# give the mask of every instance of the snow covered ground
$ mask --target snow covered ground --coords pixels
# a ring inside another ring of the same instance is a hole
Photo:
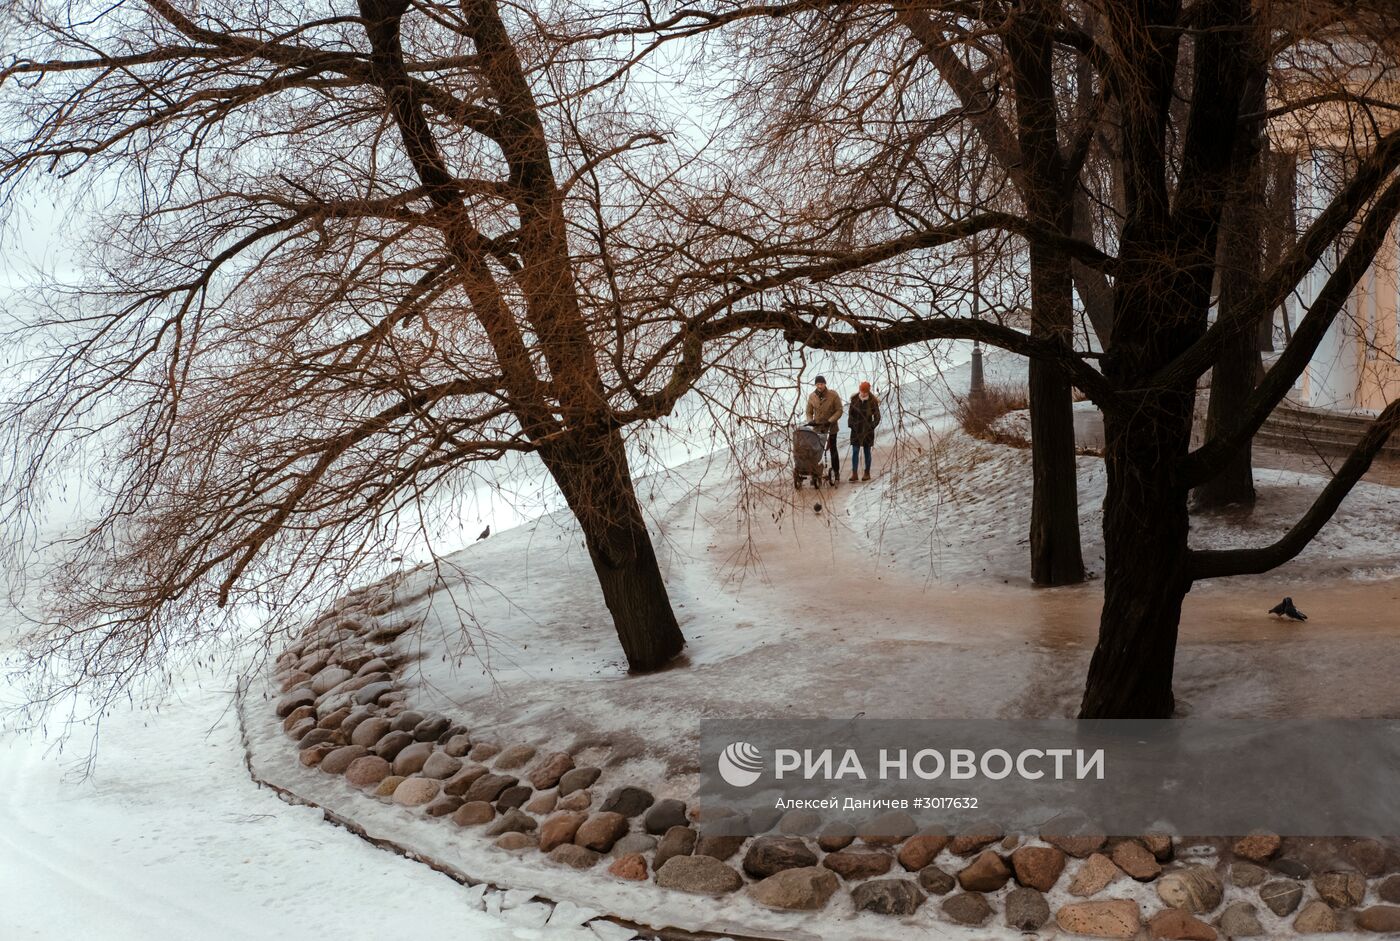
[[[1033,591],[1024,578],[1029,455],[948,434],[936,389],[924,386],[890,400],[873,482],[795,493],[779,450],[744,452],[749,474],[737,475],[731,452],[716,453],[647,479],[641,487],[689,648],[676,670],[629,679],[576,530],[567,518],[550,514],[469,546],[444,562],[445,578],[421,569],[397,587],[407,616],[428,615],[423,629],[400,640],[419,654],[406,676],[415,708],[439,708],[500,741],[559,746],[605,768],[613,784],[644,783],[659,796],[688,797],[695,780],[695,722],[715,716],[1042,716],[1072,714],[1097,626],[1098,586]],[[107,718],[94,777],[66,780],[67,760],[45,735],[0,738],[0,937],[260,937],[313,928],[356,938],[414,929],[456,931],[474,939],[596,937],[568,928],[540,929],[540,907],[520,904],[499,916],[447,877],[374,848],[250,783],[243,768],[227,678],[186,676],[161,713],[131,712]],[[1199,586],[1186,601],[1177,674],[1178,696],[1197,715],[1400,715],[1400,645],[1394,644],[1396,491],[1365,485],[1301,560],[1272,575]],[[432,847],[474,875],[598,906],[613,902],[673,923],[705,920],[703,904],[652,889],[620,888],[597,895],[583,875],[522,863],[466,836]],[[1249,520],[1201,519],[1193,537],[1215,546],[1267,540],[1298,512],[1321,481],[1283,472],[1261,472],[1261,506]],[[369,808],[371,823],[407,830],[339,782],[297,766],[285,738],[257,729],[259,757],[330,803]],[[1080,479],[1086,559],[1096,562],[1102,473],[1096,459],[1083,458]],[[1314,620],[1295,628],[1263,616],[1285,586]],[[723,912],[730,923],[763,927],[775,917],[739,899]],[[887,935],[888,923],[849,913],[843,936]],[[901,405],[905,411],[902,447],[887,448]],[[1015,364],[992,362],[991,376],[1015,379]],[[953,930],[931,922],[912,925],[920,932]],[[787,920],[792,931],[831,935]]]

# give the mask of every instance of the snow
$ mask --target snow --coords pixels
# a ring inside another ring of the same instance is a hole
[[[923,385],[888,396],[872,482],[796,493],[779,457],[761,448],[742,453],[748,471],[736,473],[735,452],[718,452],[642,480],[641,489],[688,647],[675,670],[628,678],[576,528],[558,513],[492,535],[397,584],[401,615],[427,619],[400,642],[418,655],[406,674],[412,704],[462,717],[476,737],[564,748],[607,769],[608,784],[643,783],[660,796],[689,797],[696,773],[696,723],[701,717],[745,716],[1055,716],[1072,714],[1096,632],[1100,585],[1034,591],[1024,579],[1029,453],[967,439],[944,414],[947,391]],[[308,928],[355,938],[424,928],[473,938],[626,939],[629,929],[588,919],[607,911],[652,924],[807,938],[987,937],[938,921],[936,900],[903,922],[855,912],[841,893],[824,915],[778,915],[736,895],[721,903],[570,870],[494,848],[481,836],[368,799],[340,780],[300,766],[256,685],[247,712],[259,772],[400,842],[513,892],[467,889],[422,865],[386,853],[253,785],[244,770],[229,681],[222,675],[184,674],[160,714],[136,710],[106,718],[94,775],[74,779],[70,754],[86,745],[82,730],[57,752],[57,731],[0,738],[0,924],[2,937],[265,937]],[[1400,712],[1400,688],[1377,679],[1400,675],[1391,613],[1400,599],[1395,546],[1396,490],[1364,484],[1300,560],[1271,575],[1199,585],[1185,602],[1175,687],[1187,710],[1213,716],[1376,716]],[[1322,484],[1305,473],[1263,470],[1260,507],[1248,518],[1198,518],[1192,540],[1220,547],[1275,539]],[[1079,476],[1085,557],[1098,570],[1102,464],[1083,456]],[[1263,616],[1286,587],[1313,620],[1297,628]],[[989,381],[1016,381],[1016,362],[989,357]],[[1152,889],[1123,880],[1107,894],[1152,900]],[[965,388],[965,369],[949,375],[952,388]],[[0,646],[18,625],[0,623]],[[1284,924],[1262,911],[1270,931]]]
[[[645,480],[641,489],[687,646],[682,663],[658,674],[628,678],[577,530],[567,516],[551,515],[466,548],[438,569],[413,572],[396,586],[400,616],[425,620],[403,640],[417,656],[404,675],[413,708],[440,710],[471,727],[474,738],[566,749],[606,770],[608,787],[638,783],[662,797],[690,797],[697,778],[697,721],[716,717],[1032,717],[1073,715],[1097,629],[1100,583],[1049,590],[1030,588],[1024,575],[1030,452],[972,441],[930,410],[930,395],[904,405],[924,410],[932,437],[909,434],[897,449],[886,432],[876,449],[876,479],[831,491],[793,490],[786,466],[760,462],[739,474],[732,453],[718,453]],[[1185,601],[1175,685],[1184,711],[1217,717],[1378,716],[1400,713],[1400,686],[1377,679],[1400,674],[1391,613],[1400,599],[1394,555],[1395,490],[1364,484],[1306,556],[1275,574],[1199,585]],[[820,915],[769,912],[742,895],[714,901],[556,867],[529,850],[520,856],[497,849],[483,836],[367,799],[340,780],[300,766],[264,702],[249,704],[259,772],[482,879],[661,926],[819,938],[976,936],[938,919],[936,903],[899,922],[853,911],[848,895],[839,894]],[[1260,506],[1247,521],[1223,516],[1197,519],[1192,538],[1212,546],[1272,540],[1323,482],[1295,472],[1263,471]],[[1078,469],[1086,556],[1098,569],[1102,463],[1083,456]],[[1265,616],[1285,585],[1314,620],[1299,628]],[[1123,880],[1108,895],[1153,899],[1153,889]]]

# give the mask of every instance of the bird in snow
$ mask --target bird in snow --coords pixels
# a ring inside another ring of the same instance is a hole
[[[1300,621],[1307,621],[1307,616],[1298,610],[1294,605],[1291,597],[1285,597],[1282,602],[1270,609],[1268,613],[1281,617],[1286,617],[1293,620]]]
[[[491,529],[488,524],[485,529],[481,533],[476,540],[478,541],[482,540],[490,536]]]

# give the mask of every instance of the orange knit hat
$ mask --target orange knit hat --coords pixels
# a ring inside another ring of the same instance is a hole
[[[862,381],[859,386],[859,391],[867,393],[871,391],[871,386],[870,382],[866,381]]]

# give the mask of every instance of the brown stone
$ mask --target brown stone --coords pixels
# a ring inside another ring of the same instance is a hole
[[[462,798],[439,794],[434,800],[425,807],[424,812],[428,817],[442,817],[454,814],[463,804]]]
[[[821,864],[847,880],[863,879],[888,874],[892,864],[892,857],[884,852],[868,850],[844,850],[826,854]]]
[[[368,755],[368,750],[361,746],[348,745],[339,747],[327,754],[320,764],[320,770],[330,774],[343,774],[353,762]]]
[[[784,870],[767,877],[750,887],[749,894],[756,901],[769,908],[793,911],[811,911],[823,909],[838,887],[838,881],[831,871],[817,867],[802,867]]]
[[[1244,859],[1258,863],[1263,863],[1274,857],[1280,850],[1282,841],[1278,835],[1269,833],[1256,833],[1242,838],[1236,841],[1233,848],[1235,855]]]
[[[949,851],[955,855],[966,856],[979,851],[1004,837],[1000,827],[988,824],[983,824],[966,832],[953,836],[948,845]]]
[[[635,881],[643,881],[647,879],[649,874],[645,857],[639,853],[631,853],[619,857],[608,869],[609,874],[619,878]]]
[[[534,757],[536,750],[533,746],[522,744],[509,746],[498,754],[494,762],[494,768],[501,770],[514,770],[522,767]]]
[[[554,862],[577,869],[587,869],[595,865],[602,857],[600,853],[575,844],[564,844],[554,848],[549,854],[549,859]]]
[[[615,842],[628,832],[628,819],[622,815],[614,812],[599,812],[590,816],[578,827],[573,840],[576,844],[601,853],[609,851]]]
[[[556,809],[557,795],[551,791],[536,796],[525,805],[525,810],[533,814],[542,815],[550,813]]]
[[[529,773],[528,779],[533,787],[537,790],[543,790],[557,786],[562,775],[575,766],[572,758],[567,752],[556,752],[544,756]]]
[[[1069,883],[1068,890],[1071,895],[1083,897],[1095,895],[1121,876],[1122,872],[1108,857],[1098,853],[1093,853],[1081,864]]]
[[[1125,899],[1081,902],[1064,905],[1057,911],[1056,918],[1060,928],[1069,933],[1104,938],[1134,938],[1141,924],[1141,913],[1137,902]]]
[[[345,775],[347,782],[356,787],[363,788],[376,786],[390,774],[391,768],[389,762],[377,756],[367,755],[356,759],[348,765]]]
[[[471,760],[475,762],[482,762],[487,761],[494,757],[502,751],[501,746],[495,743],[489,742],[476,742],[471,748],[467,756]]]
[[[1357,927],[1366,931],[1382,933],[1400,934],[1400,907],[1389,905],[1378,905],[1361,910],[1357,915],[1356,920]]]
[[[1148,932],[1153,939],[1176,939],[1176,941],[1215,941],[1217,934],[1216,930],[1188,913],[1180,909],[1168,908],[1157,913],[1148,921]]]
[[[733,856],[745,842],[746,836],[735,834],[700,834],[693,855],[710,857],[720,860],[726,860]]]
[[[471,785],[488,773],[488,769],[483,765],[474,764],[465,766],[443,783],[443,792],[455,796],[464,796]]]
[[[452,822],[459,826],[474,826],[487,823],[494,819],[496,812],[494,808],[490,803],[481,801],[463,803],[452,815]]]
[[[511,776],[489,773],[479,777],[468,787],[462,795],[466,801],[495,801],[501,793],[517,784],[517,779]]]
[[[1385,846],[1375,839],[1358,839],[1348,846],[1345,853],[1347,859],[1364,875],[1371,877],[1378,876],[1386,870],[1387,854]]]
[[[322,743],[300,751],[299,756],[300,763],[307,767],[315,767],[321,764],[327,755],[338,747],[331,743]]]
[[[285,717],[283,721],[283,731],[290,733],[291,729],[304,719],[315,719],[316,716],[314,707],[310,705],[304,705],[296,708]]]
[[[821,830],[817,838],[818,847],[827,852],[834,852],[845,848],[853,842],[856,836],[855,828],[846,822],[837,821],[829,824]]]
[[[1196,913],[1210,912],[1219,905],[1223,897],[1223,882],[1214,869],[1199,864],[1170,872],[1160,878],[1156,884],[1159,897],[1170,907],[1183,909]]]
[[[494,842],[496,847],[509,851],[516,851],[531,848],[537,846],[535,834],[522,831],[511,831],[498,836]]]
[[[566,811],[581,811],[586,810],[592,805],[592,796],[590,790],[582,789],[557,798],[556,809]]]
[[[384,798],[391,797],[397,788],[406,778],[395,775],[391,775],[381,781],[379,785],[374,792],[374,796]]]
[[[1366,888],[1366,880],[1361,874],[1353,872],[1333,871],[1319,874],[1314,879],[1314,885],[1321,899],[1333,908],[1342,909],[1356,906],[1364,899]]]
[[[440,792],[441,782],[433,779],[423,778],[406,778],[394,791],[393,800],[396,804],[411,807],[424,805],[436,798]]]
[[[1150,881],[1162,873],[1161,866],[1153,854],[1142,844],[1131,840],[1118,843],[1112,850],[1111,858],[1116,865],[1133,879],[1142,882]]]
[[[548,853],[558,846],[573,842],[578,831],[587,818],[585,814],[578,812],[560,812],[546,819],[539,829],[541,851]]]
[[[1043,841],[1059,849],[1067,855],[1076,858],[1086,858],[1100,849],[1107,841],[1106,836],[1099,834],[1077,834],[1069,835],[1053,833],[1042,833],[1041,837]]]
[[[1320,934],[1337,932],[1340,928],[1340,923],[1334,910],[1325,902],[1321,900],[1313,900],[1303,907],[1293,922],[1294,930],[1301,934]]]
[[[1011,856],[1011,864],[1017,882],[1021,885],[1047,893],[1055,884],[1064,870],[1066,859],[1065,854],[1057,848],[1045,846],[1024,846],[1016,850]]]
[[[958,873],[958,880],[963,889],[970,892],[994,892],[1002,888],[1011,877],[1011,872],[1002,857],[992,850],[984,850],[967,866]]]
[[[898,853],[898,860],[905,869],[912,872],[921,870],[931,864],[951,839],[945,834],[921,833],[911,837],[902,844]]]
[[[1141,841],[1159,862],[1170,861],[1174,855],[1174,841],[1170,835],[1158,833],[1144,835]]]
[[[858,834],[865,844],[877,846],[893,846],[905,840],[917,832],[917,824],[910,815],[902,811],[892,811],[868,820],[858,828]]]

